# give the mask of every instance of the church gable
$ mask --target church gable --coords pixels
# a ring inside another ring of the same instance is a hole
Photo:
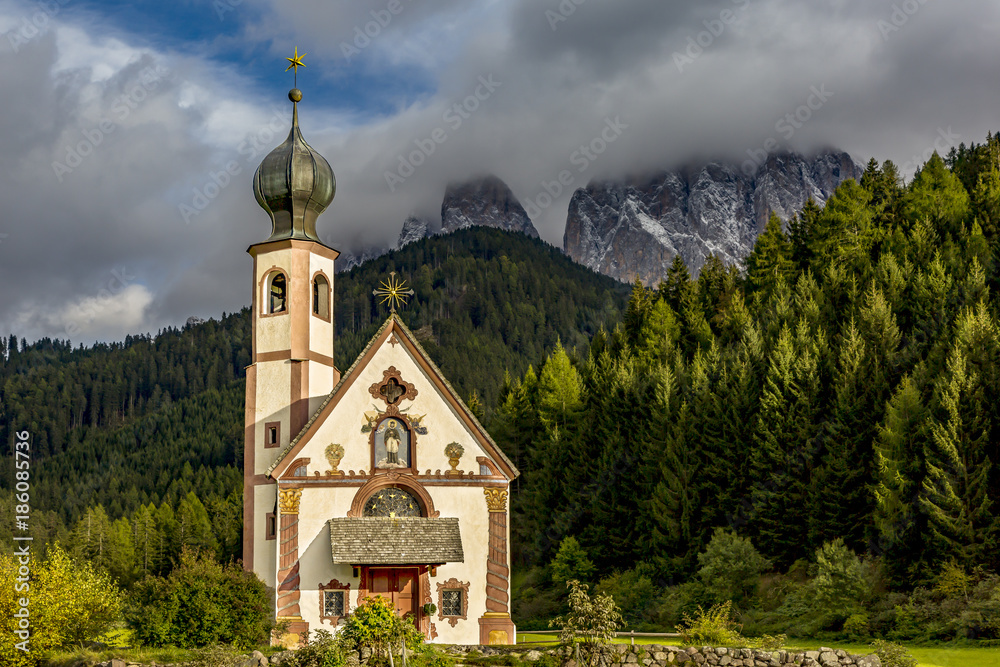
[[[268,474],[276,479],[300,476],[327,478],[365,477],[388,472],[455,479],[510,480],[517,475],[516,469],[495,444],[402,323],[392,315],[300,434],[275,461]]]

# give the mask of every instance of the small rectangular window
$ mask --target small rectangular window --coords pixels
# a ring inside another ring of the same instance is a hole
[[[277,518],[275,513],[268,513],[266,516],[266,540],[272,540],[276,538],[277,526]]]
[[[345,591],[323,591],[324,597],[324,603],[323,616],[330,617],[340,617],[344,616],[345,602]]]
[[[266,422],[264,429],[264,444],[265,448],[275,448],[279,446],[280,442],[280,422]]]
[[[442,592],[442,615],[447,616],[463,616],[462,605],[462,591],[459,589],[447,589]]]

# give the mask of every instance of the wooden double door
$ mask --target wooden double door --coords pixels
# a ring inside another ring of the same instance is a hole
[[[404,616],[409,613],[414,623],[419,627],[419,574],[417,568],[374,568],[370,570],[371,583],[370,593],[382,597],[391,602],[400,616]]]

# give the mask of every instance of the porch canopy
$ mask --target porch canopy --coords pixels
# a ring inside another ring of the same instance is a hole
[[[333,563],[355,565],[393,565],[442,564],[450,562],[464,562],[464,556],[458,518],[392,517],[360,517],[356,518],[333,518],[328,521],[331,537]]]

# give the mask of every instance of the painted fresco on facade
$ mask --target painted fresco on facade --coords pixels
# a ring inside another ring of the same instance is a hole
[[[411,459],[410,434],[404,422],[397,418],[390,417],[381,421],[375,431],[375,467],[379,469],[409,468]]]

